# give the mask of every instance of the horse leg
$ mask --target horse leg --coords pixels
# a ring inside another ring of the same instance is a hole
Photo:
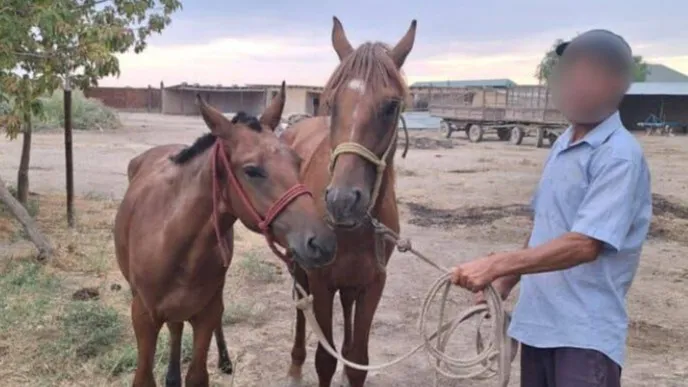
[[[302,368],[306,358],[306,324],[305,317],[302,311],[298,309],[296,311],[296,321],[294,341],[291,353],[291,365],[289,369],[287,377],[288,377],[287,386],[292,387],[298,387],[302,385]],[[298,265],[295,269],[294,274],[295,281],[304,288],[305,291],[309,291],[307,275]],[[297,296],[300,300],[301,296],[297,293]]]
[[[165,382],[166,387],[182,387],[181,370],[181,346],[184,323],[182,322],[167,322],[167,326],[170,334],[170,356],[168,362],[168,367]]]
[[[327,286],[322,286],[317,289],[310,283],[312,292],[314,298],[313,307],[316,319],[328,343],[334,348],[333,337],[332,318],[334,291],[330,290]],[[319,383],[319,387],[330,387],[337,365],[337,360],[333,357],[319,344],[316,351],[315,360],[316,371],[318,375]]]
[[[154,360],[158,335],[163,323],[154,319],[148,312],[139,296],[134,296],[131,306],[131,314],[132,322],[137,344],[137,366],[133,383],[133,387],[156,387],[153,371],[154,367]]]
[[[221,324],[223,310],[222,297],[221,291],[215,295],[206,308],[196,315],[190,320],[193,330],[193,351],[191,363],[185,379],[185,385],[188,387],[209,387],[209,377],[207,367],[207,358],[209,349],[214,332]]]
[[[229,356],[227,345],[225,339],[223,332],[222,323],[215,331],[215,340],[217,345],[218,355],[218,367],[224,374],[231,375],[233,372],[233,365]]]
[[[353,306],[356,295],[356,289],[340,289],[340,298],[343,311],[344,335],[341,353],[345,359],[350,360],[349,356],[352,344],[352,318]],[[345,372],[342,372],[340,385],[342,387],[346,387],[350,385]]]
[[[352,347],[349,353],[349,360],[362,365],[369,365],[369,359],[368,348],[370,331],[375,313],[381,297],[385,282],[384,277],[370,285],[364,290],[358,294],[355,311],[354,322],[354,330]],[[363,387],[368,372],[346,368],[345,370],[351,387]]]

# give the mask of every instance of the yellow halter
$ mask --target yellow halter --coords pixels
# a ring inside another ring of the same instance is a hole
[[[393,134],[387,147],[381,158],[378,158],[376,154],[360,144],[355,142],[345,142],[338,145],[333,151],[330,157],[329,172],[333,173],[336,161],[339,156],[347,153],[357,155],[376,166],[376,180],[371,194],[370,203],[367,212],[370,213],[376,204],[380,191],[383,179],[383,175],[387,165],[387,160],[396,143],[398,136],[398,125],[404,105],[401,105],[397,112]],[[404,129],[406,129],[404,121]]]

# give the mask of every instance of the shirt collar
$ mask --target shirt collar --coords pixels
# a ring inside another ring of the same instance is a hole
[[[570,144],[570,141],[573,134],[573,129],[571,125],[563,135],[565,141],[562,142],[564,148],[577,145],[579,143],[584,142],[595,148],[596,148],[603,144],[615,131],[623,126],[618,110],[599,124],[589,132],[580,140],[574,144]]]

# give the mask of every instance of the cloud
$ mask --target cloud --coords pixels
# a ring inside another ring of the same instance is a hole
[[[225,38],[213,40],[204,44],[163,45],[161,46],[151,45],[141,54],[127,53],[119,56],[121,74],[119,78],[110,77],[103,80],[101,85],[121,85],[138,86],[153,85],[162,80],[168,85],[182,82],[216,84],[271,83],[278,82],[285,78],[290,83],[322,83],[336,63],[336,57],[331,47],[314,45],[302,40],[258,36],[250,38]]]
[[[338,62],[328,39],[323,38],[313,39],[307,36],[288,35],[282,36],[257,35],[252,36],[244,35],[215,39],[199,44],[152,44],[141,54],[128,53],[120,56],[121,78],[108,78],[102,81],[101,85],[126,86],[156,85],[161,81],[168,85],[184,82],[206,84],[278,83],[284,79],[290,84],[304,84],[323,85]],[[477,41],[430,42],[418,41],[404,69],[409,82],[433,80],[502,78],[509,78],[521,84],[535,83],[534,70],[542,55],[557,37],[569,38],[576,34],[572,31],[557,30],[534,35],[501,40]],[[688,48],[678,52],[670,41],[638,40],[634,47],[637,54],[644,55],[647,61],[661,63],[688,74]]]

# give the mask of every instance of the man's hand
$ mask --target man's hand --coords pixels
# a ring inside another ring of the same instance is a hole
[[[497,278],[497,276],[494,270],[494,263],[496,256],[493,252],[490,255],[465,263],[454,268],[452,272],[452,283],[475,293],[483,290],[493,281]]]
[[[516,285],[520,280],[520,276],[514,276],[512,275],[499,278],[492,282],[492,286],[497,292],[500,296],[502,300],[506,300],[509,296],[511,292]],[[474,301],[476,305],[486,302],[484,291],[480,291],[474,295]]]

